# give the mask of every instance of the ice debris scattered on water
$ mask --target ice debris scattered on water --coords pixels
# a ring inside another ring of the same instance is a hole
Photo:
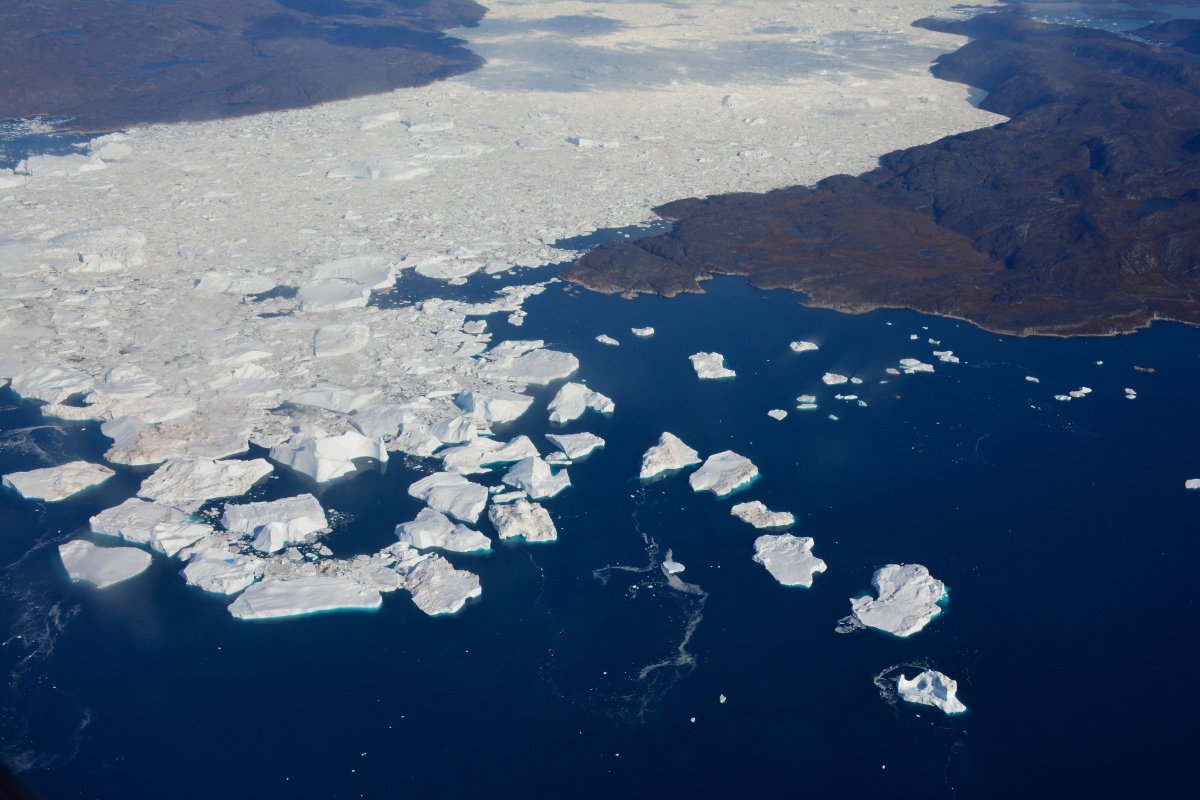
[[[664,471],[676,470],[700,463],[698,452],[685,444],[679,438],[665,431],[660,438],[659,443],[651,448],[644,454],[640,471],[639,478],[644,479],[650,478]]]
[[[919,372],[934,372],[933,365],[921,362],[917,359],[910,358],[900,359],[901,369],[906,374],[913,374]]]
[[[571,484],[567,470],[562,469],[555,475],[549,464],[538,456],[523,459],[512,466],[502,479],[504,483],[526,492],[531,498],[538,499],[553,497]]]
[[[940,672],[933,670],[925,670],[909,681],[902,673],[897,680],[897,692],[900,698],[908,702],[933,706],[948,714],[964,713],[968,708],[956,698],[957,682]]]
[[[556,541],[557,532],[547,510],[537,503],[532,503],[525,499],[516,499],[513,503],[506,505],[493,505],[489,507],[488,515],[500,538],[505,539],[522,536],[526,542]]]
[[[795,520],[794,515],[788,512],[771,512],[766,505],[759,501],[751,501],[734,505],[731,509],[731,514],[757,528],[773,528],[784,527],[794,524]]]
[[[51,502],[63,500],[85,489],[103,482],[116,473],[105,466],[81,461],[77,461],[58,466],[8,474],[3,477],[3,485],[12,489],[26,499],[38,499]]]
[[[921,630],[941,609],[937,603],[943,599],[945,592],[944,583],[933,578],[926,567],[914,564],[904,565],[889,564],[873,573],[872,584],[878,593],[878,598],[863,597],[851,600],[852,613],[863,624],[902,637],[907,637]]]
[[[724,366],[724,358],[720,353],[712,352],[700,352],[689,357],[699,378],[704,379],[713,379],[731,377],[735,377],[736,373]]]
[[[452,564],[440,556],[436,555],[419,563],[405,578],[404,587],[411,594],[414,604],[426,614],[432,616],[453,614],[461,609],[468,600],[481,595],[481,586],[478,576],[468,571],[455,569]]]
[[[562,423],[578,418],[589,408],[601,413],[612,413],[616,409],[613,401],[601,393],[593,391],[583,384],[569,383],[563,385],[548,406],[551,422]]]
[[[485,551],[491,549],[491,541],[483,534],[461,524],[455,525],[442,513],[432,509],[422,509],[413,521],[398,525],[395,530],[398,540],[419,549],[437,548],[457,552]]]
[[[689,483],[694,491],[709,491],[718,496],[724,496],[749,483],[759,474],[757,467],[746,458],[732,451],[724,451],[709,456],[702,466],[689,477]]]
[[[1136,399],[1137,395],[1136,391],[1130,388],[1125,388],[1125,394],[1126,398],[1131,400]]]
[[[826,571],[826,563],[812,554],[813,539],[808,537],[799,537],[789,534],[760,536],[756,539],[754,545],[756,551],[753,560],[763,565],[782,585],[811,587],[814,574]]]
[[[98,588],[103,588],[137,575],[146,569],[151,563],[150,554],[136,547],[118,547],[102,548],[84,540],[75,540],[61,545],[58,549],[64,567],[70,579],[90,582]]]
[[[951,363],[960,363],[960,359],[953,355],[953,351],[933,351],[933,355],[939,358],[941,361]]]
[[[790,348],[793,352],[800,353],[808,351],[814,351],[819,349],[817,345],[811,342],[805,341],[790,342]]]

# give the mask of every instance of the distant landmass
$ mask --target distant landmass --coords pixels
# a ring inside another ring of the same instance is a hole
[[[857,313],[888,306],[965,319],[989,330],[1014,334],[1109,334],[1131,331],[1158,319],[1200,324],[1200,65],[1190,54],[1200,23],[1179,20],[1147,26],[1138,35],[1184,46],[1153,46],[1092,29],[1042,24],[1019,15],[991,13],[956,23],[924,18],[913,25],[972,38],[960,50],[937,59],[935,76],[989,91],[980,108],[1011,117],[1009,122],[884,155],[877,169],[859,176],[834,175],[811,187],[798,186],[761,194],[733,194],[675,201],[654,210],[677,224],[668,234],[600,246],[563,270],[560,277],[602,292],[674,294],[703,292],[699,283],[715,274],[742,275],[755,287],[805,292],[804,305]]]
[[[142,124],[217,119],[299,107],[421,85],[479,68],[484,60],[464,47],[465,42],[443,35],[445,29],[476,26],[487,10],[471,0],[243,0],[219,4],[206,0],[175,0],[169,3],[107,2],[85,4],[67,0],[11,0],[0,4],[0,116],[12,120],[32,117],[69,118],[65,126],[84,133],[111,130]]]

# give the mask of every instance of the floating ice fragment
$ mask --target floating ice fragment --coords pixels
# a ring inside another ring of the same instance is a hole
[[[856,377],[852,377],[851,379],[850,377],[850,383],[855,384],[862,384],[863,380],[860,378]]]
[[[550,420],[559,424],[578,418],[589,408],[601,413],[612,413],[615,409],[615,405],[611,399],[579,383],[566,383],[560,389],[548,406]]]
[[[655,331],[653,327],[646,327],[642,328],[631,328],[632,333],[636,336],[643,338],[653,336]]]
[[[90,528],[93,533],[117,537],[133,543],[150,545],[154,541],[158,525],[165,523],[181,523],[189,521],[187,515],[174,508],[131,497],[119,505],[105,510],[90,518]]]
[[[699,378],[704,379],[711,379],[733,377],[737,374],[724,366],[724,358],[721,354],[714,352],[701,352],[689,357]]]
[[[605,442],[602,438],[586,432],[577,434],[546,434],[546,438],[561,450],[568,459],[578,459],[588,455],[594,450],[604,446]]]
[[[444,419],[427,427],[428,433],[446,444],[465,442],[470,442],[477,438],[478,432],[474,423],[462,414],[455,417]]]
[[[467,392],[454,396],[454,403],[471,419],[501,423],[513,421],[523,414],[533,402],[533,398],[527,395],[505,391],[484,389]]]
[[[102,384],[84,398],[90,405],[103,400],[123,400],[149,397],[163,388],[154,379],[137,366],[126,363],[113,367],[104,374]]]
[[[813,403],[817,400],[816,396],[810,395],[802,395],[797,397],[797,401],[801,403]]]
[[[770,574],[783,585],[811,587],[814,574],[823,572],[827,569],[824,561],[812,555],[813,538],[799,537],[789,534],[760,536],[756,539],[754,561],[764,565]]]
[[[933,351],[933,355],[938,357],[941,361],[951,363],[960,363],[960,359],[953,355],[953,351]]]
[[[798,341],[790,343],[790,349],[795,352],[798,353],[809,351],[814,351],[819,349],[816,344],[806,341]]]
[[[502,479],[504,483],[527,492],[530,497],[536,499],[553,497],[571,484],[567,470],[563,469],[553,475],[550,465],[539,457],[530,457],[517,462],[512,466]]]
[[[668,574],[675,574],[685,570],[685,565],[677,561],[671,560],[667,560],[662,563],[662,569]]]
[[[32,177],[74,177],[84,173],[105,169],[108,165],[97,156],[87,156],[80,154],[69,154],[60,156],[48,155],[33,155],[19,162],[14,171]]]
[[[422,509],[414,521],[398,525],[395,530],[398,540],[419,549],[437,548],[457,552],[485,551],[491,549],[491,541],[484,535],[461,524],[455,525],[444,514],[432,509]]]
[[[1053,399],[1060,401],[1068,402],[1073,398],[1068,395],[1056,394]]]
[[[745,457],[728,450],[710,456],[700,468],[689,477],[689,483],[694,491],[710,491],[717,496],[725,496],[741,486],[749,484],[759,473],[758,469]]]
[[[481,595],[481,588],[478,576],[465,570],[458,570],[442,557],[436,555],[417,565],[408,575],[404,583],[405,589],[410,592],[414,603],[421,611],[431,616],[453,614],[462,608],[467,600]]]
[[[443,445],[440,440],[429,433],[427,425],[419,423],[404,423],[401,427],[400,433],[394,437],[390,445],[391,449],[398,450],[407,454],[422,457],[430,456]]]
[[[731,509],[732,515],[758,528],[768,528],[785,527],[794,524],[795,520],[794,516],[788,512],[771,512],[761,501],[752,501],[734,505]]]
[[[270,449],[270,458],[296,471],[309,476],[318,483],[323,483],[355,471],[353,459],[362,458],[373,458],[385,463],[388,457],[382,439],[369,439],[354,431],[347,431],[338,436],[312,437],[296,436]]]
[[[681,469],[688,466],[701,463],[697,452],[682,442],[679,438],[665,431],[656,446],[652,447],[644,454],[640,471],[639,478],[644,479],[650,478],[664,471]]]
[[[839,418],[835,415],[830,414],[828,418],[832,420],[837,421]]]
[[[378,589],[347,580],[323,576],[310,576],[285,580],[273,579],[249,586],[227,609],[237,619],[263,619],[294,616],[324,611],[345,610],[368,610],[378,608],[383,601]]]
[[[274,501],[243,504],[226,504],[220,523],[229,531],[256,536],[253,547],[262,552],[275,552],[290,544],[301,541],[309,534],[322,530],[329,525],[319,501],[310,493]]]
[[[63,500],[91,486],[97,485],[116,473],[112,470],[104,466],[81,461],[77,461],[59,466],[6,474],[3,478],[3,485],[12,489],[26,499],[37,499],[51,502]]]
[[[415,420],[415,416],[412,412],[405,410],[398,405],[393,404],[373,408],[356,413],[347,421],[364,436],[370,439],[396,436],[401,425]]]
[[[10,387],[20,397],[42,400],[50,404],[61,403],[75,394],[87,391],[92,388],[93,380],[90,376],[76,370],[46,365],[37,365],[28,368],[12,377]]]
[[[949,714],[963,713],[968,709],[956,698],[957,682],[938,671],[926,670],[917,675],[914,679],[908,681],[902,673],[897,680],[897,691],[902,700],[909,702],[933,706]]]
[[[134,547],[121,547],[101,548],[83,540],[75,540],[61,545],[58,549],[64,567],[70,579],[90,582],[98,588],[103,588],[137,575],[146,569],[151,562],[151,554]]]
[[[407,490],[409,495],[423,501],[433,509],[449,515],[468,523],[475,523],[487,503],[488,493],[486,488],[470,481],[460,475],[446,472],[437,472],[410,485]]]
[[[787,412],[785,410],[775,409],[767,412],[767,415],[777,420],[783,420],[787,416]]]
[[[579,364],[578,359],[572,354],[539,349],[517,357],[505,356],[480,366],[479,374],[480,378],[542,385],[567,377],[578,370]]]
[[[596,337],[596,341],[601,342],[599,343],[615,346],[620,344],[616,339],[603,334]]]
[[[497,531],[498,536],[502,539],[521,537],[527,542],[537,542],[554,541],[557,537],[557,531],[546,509],[537,503],[532,503],[523,498],[518,498],[510,505],[498,505],[501,496],[497,496],[488,510],[489,519]]]
[[[941,609],[938,603],[944,597],[945,589],[942,582],[932,578],[927,568],[915,564],[903,565],[890,564],[874,572],[872,583],[878,593],[878,599],[863,597],[851,600],[852,613],[863,624],[902,637],[907,637],[921,630]]]
[[[172,505],[186,512],[194,511],[209,499],[242,495],[274,469],[264,459],[215,461],[208,459],[168,460],[143,482],[138,493],[141,497],[166,505]]]
[[[900,371],[894,368],[887,368],[885,373],[892,375],[897,375],[901,374]]]
[[[918,372],[934,372],[934,367],[930,364],[923,363],[916,359],[910,358],[900,359],[901,368],[905,374],[912,374]]]
[[[315,267],[310,271],[309,278],[318,281],[336,279],[353,281],[374,290],[385,289],[394,286],[397,274],[396,267],[390,259],[380,256],[358,256],[338,260]]]
[[[722,704],[726,703],[726,699],[727,699],[725,695],[721,694],[719,697],[719,702]]]
[[[195,552],[180,573],[188,585],[196,586],[205,591],[226,595],[238,592],[250,585],[256,580],[263,566],[263,562],[251,556],[232,553],[223,547],[215,547]]]
[[[849,380],[846,376],[833,373],[826,373],[822,379],[825,384],[830,385],[835,385],[845,383]]]
[[[817,404],[813,403],[801,403],[795,407],[799,410],[814,410],[818,408]]]
[[[1196,490],[1200,489],[1200,477],[1195,479],[1189,479],[1185,481],[1185,489],[1192,490]]]
[[[927,341],[931,344],[935,345],[939,345],[942,343],[938,340],[935,340],[931,338]],[[935,351],[934,355],[939,355]]]
[[[1024,380],[1035,383],[1039,383],[1040,382],[1038,378],[1031,376],[1026,376]]]

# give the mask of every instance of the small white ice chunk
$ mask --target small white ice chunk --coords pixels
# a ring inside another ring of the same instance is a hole
[[[794,515],[788,512],[771,512],[761,501],[751,501],[734,505],[731,509],[731,514],[757,528],[773,528],[791,526],[795,521]]]
[[[681,469],[685,467],[697,464],[701,461],[696,450],[689,447],[677,437],[665,431],[656,446],[650,448],[643,457],[639,478],[644,479],[650,478],[664,471]]]
[[[509,505],[497,505],[498,496],[488,510],[489,518],[501,539],[521,537],[528,542],[543,542],[557,540],[557,531],[546,509],[537,503],[532,503],[521,497]]]
[[[735,377],[736,373],[724,366],[724,358],[720,353],[712,352],[700,352],[689,357],[699,378],[704,379],[713,379],[731,377]]]
[[[825,562],[811,554],[814,539],[807,537],[799,537],[789,534],[760,536],[756,539],[754,561],[764,565],[770,574],[783,585],[811,587],[814,573],[823,573],[826,569]]]
[[[817,345],[811,342],[805,341],[798,341],[790,343],[790,348],[793,352],[800,353],[808,351],[814,351],[819,349]]]
[[[642,328],[631,328],[632,333],[636,336],[643,338],[653,336],[655,331],[653,327],[646,327]]]
[[[568,382],[563,385],[548,406],[551,422],[562,423],[578,418],[589,408],[601,413],[612,413],[616,408],[612,400],[600,393],[592,390],[582,384]]]
[[[908,681],[902,673],[897,682],[897,692],[902,699],[908,702],[933,706],[948,714],[964,713],[968,708],[956,698],[957,682],[938,671],[926,670],[917,675],[914,679]]]
[[[15,490],[24,498],[45,500],[51,502],[63,500],[91,486],[99,484],[116,473],[112,470],[104,466],[81,461],[77,461],[58,466],[8,474],[3,477],[3,485]]]
[[[685,565],[679,562],[673,560],[663,561],[662,568],[667,574],[675,574],[685,570]]]
[[[596,341],[597,341],[603,344],[618,346],[619,342],[615,339],[603,334],[596,337]]]
[[[354,458],[372,458],[386,463],[388,456],[382,439],[369,439],[354,431],[346,431],[340,435],[321,438],[293,438],[270,449],[270,458],[314,479],[317,483],[323,483],[355,471]]]
[[[845,383],[849,380],[846,376],[833,373],[826,373],[822,379],[825,384],[830,385],[835,385]]]
[[[932,578],[927,568],[917,564],[901,565],[890,564],[876,571],[872,579],[872,584],[878,592],[878,599],[863,597],[851,600],[853,615],[863,624],[902,637],[907,637],[921,630],[942,609],[936,604],[944,597],[945,589],[942,582]]]
[[[293,616],[336,610],[368,610],[378,608],[383,600],[377,588],[348,580],[323,576],[308,576],[286,580],[274,579],[255,584],[246,589],[228,608],[232,616],[239,619],[264,619]]]
[[[900,359],[901,368],[905,374],[912,374],[918,372],[934,372],[933,365],[920,362],[918,359],[908,358]]]
[[[1196,478],[1194,479],[1189,479],[1185,481],[1185,489],[1192,490],[1200,490],[1200,478]]]
[[[1039,383],[1040,382],[1038,378],[1031,376],[1026,376],[1024,380],[1035,383]]]
[[[550,465],[539,457],[530,457],[517,462],[512,466],[502,479],[503,483],[524,491],[532,498],[537,499],[553,497],[571,484],[567,470],[563,469],[553,475]]]
[[[725,451],[710,456],[699,469],[689,477],[689,482],[694,491],[709,491],[718,496],[725,496],[741,486],[749,484],[759,473],[757,467],[746,458],[732,451]]]
[[[123,547],[101,548],[83,540],[75,540],[59,546],[59,553],[68,576],[73,580],[82,580],[92,583],[98,588],[103,588],[134,576],[145,570],[151,562],[151,554],[134,547]]]
[[[787,415],[787,411],[779,409],[775,409],[767,412],[767,415],[777,420],[783,420]]]

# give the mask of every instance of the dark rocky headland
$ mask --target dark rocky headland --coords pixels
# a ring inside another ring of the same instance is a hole
[[[934,76],[989,91],[980,107],[1010,117],[1010,122],[882,156],[879,168],[859,176],[835,175],[812,187],[797,186],[762,194],[736,194],[675,201],[654,210],[677,224],[669,234],[600,246],[561,272],[562,278],[604,293],[702,293],[699,282],[716,274],[743,275],[754,287],[804,292],[803,304],[855,313],[888,306],[965,319],[986,329],[1020,335],[1112,334],[1142,328],[1155,319],[1200,323],[1200,63],[1181,47],[1146,43],[1095,30],[1043,24],[1012,14],[986,14],[958,23],[925,18],[914,25],[971,37],[970,42],[935,63]],[[1148,27],[1138,33],[1180,43],[1200,28],[1176,21]]]

